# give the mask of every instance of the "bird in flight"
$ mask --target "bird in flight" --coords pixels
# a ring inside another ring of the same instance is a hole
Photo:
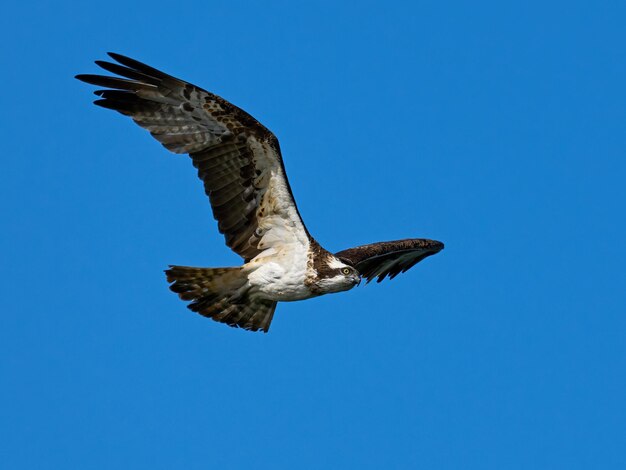
[[[172,291],[188,304],[189,309],[219,322],[249,330],[268,332],[278,301],[295,301],[348,290],[360,283],[361,279],[382,281],[406,271],[425,258],[442,250],[444,246],[441,242],[427,239],[408,239],[374,243],[347,249],[333,254],[323,248],[310,234],[303,222],[292,194],[276,136],[248,113],[220,97],[203,89],[120,54],[108,53],[115,62],[96,61],[97,66],[117,76],[84,74],[75,76],[78,80],[104,88],[94,92],[99,98],[93,103],[130,117],[173,153],[189,154],[202,182],[220,231],[225,237],[226,245],[243,258],[243,266],[215,268],[172,266],[165,272]]]

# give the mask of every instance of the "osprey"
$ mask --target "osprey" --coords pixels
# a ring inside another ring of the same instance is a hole
[[[246,112],[212,93],[125,56],[108,53],[118,63],[95,61],[101,68],[119,76],[77,75],[76,79],[108,89],[94,91],[99,98],[95,104],[131,117],[138,125],[146,129],[171,152],[189,155],[202,181],[220,231],[225,237],[226,244],[245,260],[241,267],[211,268],[172,266],[165,272],[172,291],[188,304],[189,309],[219,322],[249,330],[267,332],[278,301],[295,301],[348,290],[360,283],[361,278],[380,281],[406,271],[425,258],[444,249],[441,242],[425,239],[412,239],[375,243],[344,250],[334,254],[324,249],[309,233],[300,216],[287,179],[278,141],[274,134]]]

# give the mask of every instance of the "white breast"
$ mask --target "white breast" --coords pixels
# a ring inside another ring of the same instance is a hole
[[[313,296],[305,283],[308,261],[308,240],[305,246],[298,243],[276,246],[262,253],[244,266],[244,270],[248,272],[248,277],[251,295],[256,295],[262,298],[279,301],[291,301],[308,299]]]
[[[308,268],[309,237],[300,218],[287,185],[286,178],[274,149],[268,144],[251,137],[249,143],[255,155],[267,169],[263,177],[268,179],[267,190],[263,195],[260,205],[257,234],[260,238],[257,246],[262,252],[243,266],[248,275],[250,290],[250,295],[271,300],[282,301],[302,300],[313,296],[305,283]]]

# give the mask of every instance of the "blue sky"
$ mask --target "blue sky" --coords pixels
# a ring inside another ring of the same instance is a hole
[[[626,368],[625,231],[626,8],[622,2],[362,2],[356,3],[236,2],[116,2],[87,4],[27,1],[5,5],[1,17],[3,180],[0,190],[3,283],[0,323],[0,458],[8,468],[155,469],[323,468],[546,469],[626,468]],[[127,118],[92,105],[92,88],[73,79],[73,74],[97,72],[94,62],[110,50],[129,55],[213,91],[249,111],[277,134],[299,208],[313,236],[333,251],[364,243],[408,237],[434,238],[446,242],[446,249],[395,280],[309,301],[280,305],[268,335],[231,329],[191,313],[168,289],[162,271],[168,264],[216,266],[236,265],[240,260],[225,247],[189,159],[169,154]]]

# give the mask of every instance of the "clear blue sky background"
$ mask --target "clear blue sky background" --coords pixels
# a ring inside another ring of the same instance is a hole
[[[3,175],[0,187],[2,258],[0,349],[0,459],[6,469],[193,469],[306,468],[553,469],[626,468],[626,302],[625,298],[626,8],[623,2],[536,1],[510,2],[209,2],[23,2],[5,4],[1,17]],[[279,135],[292,187],[309,230],[331,251],[378,240],[425,236],[446,242],[446,250],[393,281],[304,302],[280,305],[268,335],[231,329],[191,313],[168,289],[162,271],[169,263],[208,266],[236,265],[240,260],[225,247],[189,159],[170,154],[127,118],[92,105],[92,88],[73,79],[73,74],[97,72],[92,62],[110,50],[130,55],[217,93],[247,110]]]

